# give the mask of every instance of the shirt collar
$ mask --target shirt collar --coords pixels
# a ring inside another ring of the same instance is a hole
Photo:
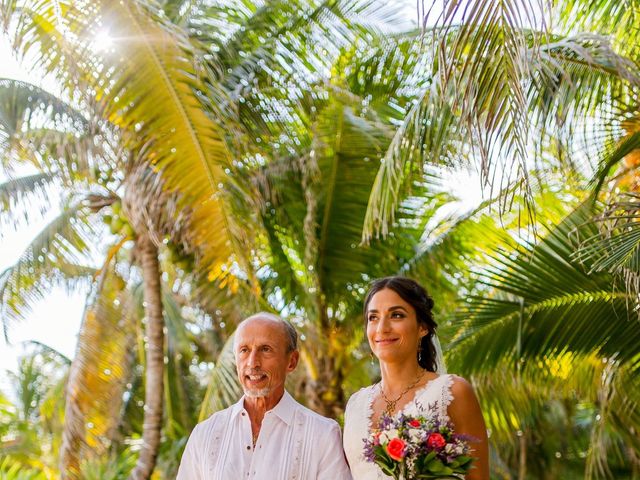
[[[297,403],[289,393],[285,390],[282,397],[276,406],[267,412],[267,413],[271,412],[288,425],[290,425],[293,421],[295,411]],[[245,395],[243,395],[239,401],[231,407],[232,418],[234,418],[242,412],[245,411],[244,404]]]

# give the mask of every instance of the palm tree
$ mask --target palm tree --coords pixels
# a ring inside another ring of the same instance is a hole
[[[96,117],[113,125],[126,154],[123,211],[134,228],[148,290],[149,323],[149,358],[147,362],[149,400],[161,398],[161,322],[156,265],[158,236],[147,222],[152,216],[144,209],[138,189],[126,188],[137,183],[126,179],[152,178],[145,173],[145,164],[162,171],[162,181],[167,190],[177,189],[182,193],[176,211],[189,206],[189,242],[202,269],[207,269],[209,281],[219,279],[221,286],[239,282],[229,272],[238,264],[251,281],[252,275],[246,256],[248,239],[237,222],[245,208],[241,194],[228,201],[234,193],[243,194],[240,182],[231,183],[228,191],[221,187],[227,173],[233,171],[226,143],[237,130],[237,114],[242,116],[241,106],[234,106],[244,98],[234,94],[238,85],[252,78],[268,83],[275,76],[269,67],[280,64],[279,71],[292,72],[281,60],[283,54],[303,72],[319,69],[326,54],[319,49],[312,63],[306,49],[297,47],[291,34],[300,31],[308,45],[327,29],[322,24],[335,25],[331,31],[347,38],[349,34],[349,16],[357,19],[367,8],[367,3],[303,4],[310,15],[303,15],[295,5],[281,4],[262,9],[249,5],[255,13],[249,33],[242,29],[228,37],[218,35],[216,39],[227,43],[228,49],[211,51],[202,42],[200,31],[211,31],[214,27],[206,15],[226,8],[218,5],[208,8],[182,8],[180,2],[164,2],[161,10],[142,3],[129,4],[93,3],[86,10],[75,4],[53,9],[37,2],[25,2],[19,5],[10,4],[3,12],[3,23],[15,41],[15,49],[21,53],[32,52],[37,64],[54,75],[70,95],[79,90],[89,93],[84,104],[96,109]],[[147,411],[150,419],[139,466],[132,476],[147,477],[152,469],[159,431],[160,405],[150,403]],[[118,55],[118,50],[95,39],[110,39],[128,55]],[[198,75],[200,67],[205,67],[207,98]],[[252,45],[254,54],[248,57],[242,49]],[[194,60],[196,54],[207,60],[205,66]],[[197,99],[205,104],[205,110],[200,109]],[[261,39],[260,32],[269,40]]]
[[[24,163],[29,162],[40,170],[37,174],[10,180],[1,186],[7,208],[22,200],[28,205],[28,200],[42,201],[56,190],[46,190],[47,182],[63,189],[62,211],[33,241],[14,265],[3,272],[1,288],[5,332],[8,327],[7,321],[22,318],[31,301],[36,298],[42,298],[53,285],[64,283],[71,286],[81,281],[89,285],[92,277],[99,274],[96,269],[81,265],[92,255],[92,248],[101,245],[103,232],[96,220],[119,198],[112,189],[113,179],[107,167],[109,145],[104,144],[99,148],[88,148],[88,123],[80,113],[34,86],[12,81],[2,81],[3,115],[3,132],[8,133],[6,142],[10,147],[4,160],[11,161],[17,158]],[[108,432],[100,430],[105,420],[93,422],[86,408],[82,411],[77,410],[79,398],[89,390],[97,388],[105,371],[114,370],[114,365],[122,364],[121,358],[128,354],[124,338],[120,346],[108,348],[104,345],[91,345],[86,342],[86,324],[95,318],[96,311],[87,311],[78,353],[72,366],[69,385],[64,440],[61,452],[65,472],[70,443],[79,452],[79,442],[78,425],[94,423],[97,432],[92,445],[99,451],[98,436]],[[123,231],[109,251],[101,273],[108,277],[111,262],[130,234]],[[105,358],[98,372],[82,376],[79,371],[90,356],[94,362],[98,356],[97,351]],[[120,280],[108,290],[103,279],[98,284],[97,295],[115,294],[124,287],[124,281]],[[6,209],[3,213],[5,221],[18,218],[19,211]],[[99,155],[105,161],[101,169],[93,163]],[[114,332],[126,333],[127,329],[112,328]],[[111,402],[111,412],[118,407],[118,402]],[[39,129],[35,128],[35,117],[42,123]],[[71,462],[70,471],[77,469],[77,462]],[[77,137],[75,144],[67,139]],[[115,372],[112,378],[123,378]],[[105,315],[98,315],[100,320],[105,321]],[[117,340],[118,335],[111,335],[111,340]],[[10,157],[17,151],[21,156]],[[97,336],[92,340],[109,338]],[[106,321],[103,328],[110,330]]]
[[[363,340],[360,313],[362,296],[369,280],[399,270],[414,257],[424,226],[414,215],[417,210],[432,212],[448,198],[444,193],[433,193],[429,201],[407,202],[402,225],[396,228],[397,237],[368,247],[359,246],[360,230],[367,205],[366,200],[375,175],[373,165],[381,158],[402,118],[402,110],[412,101],[409,85],[417,69],[415,36],[409,35],[392,41],[376,37],[374,45],[345,47],[334,61],[331,78],[318,80],[298,101],[281,104],[278,122],[267,120],[267,127],[252,124],[249,128],[262,133],[260,156],[267,159],[265,166],[254,167],[254,181],[262,198],[261,216],[268,248],[260,253],[260,286],[272,308],[296,319],[303,332],[303,362],[306,372],[293,387],[304,400],[316,410],[335,417],[341,415],[346,400],[345,393],[357,389],[369,375],[366,358],[354,352]],[[226,380],[227,375],[215,372],[210,385]],[[426,186],[415,184],[416,195],[428,191]],[[362,72],[380,72],[373,79]],[[246,109],[256,109],[248,97]],[[451,286],[442,276],[441,286]],[[211,413],[212,406],[205,404],[205,412]]]
[[[267,244],[256,249],[255,254],[263,306],[280,311],[285,304],[310,317],[310,334],[324,339],[323,331],[339,324],[339,317],[330,313],[345,296],[340,290],[344,283],[332,284],[331,276],[319,272],[331,265],[335,255],[343,259],[352,254],[351,241],[345,237],[347,250],[335,248],[340,242],[332,228],[339,228],[339,222],[358,221],[363,205],[357,199],[357,193],[366,191],[371,170],[367,165],[384,149],[393,128],[387,117],[398,116],[385,103],[398,82],[387,85],[379,81],[375,109],[387,109],[378,120],[376,111],[360,122],[355,116],[367,110],[356,104],[364,99],[367,84],[357,85],[356,66],[348,79],[353,85],[331,84],[326,72],[335,67],[346,69],[335,60],[342,47],[341,62],[348,63],[357,52],[351,45],[359,35],[374,35],[368,23],[387,17],[390,22],[398,13],[388,7],[375,12],[373,2],[319,2],[272,2],[263,6],[247,2],[240,4],[215,4],[190,17],[187,26],[197,33],[194,40],[206,46],[208,75],[222,84],[237,107],[248,141],[235,150],[241,174],[255,180],[247,189],[254,192],[256,209],[266,228],[259,238]],[[313,394],[310,403],[335,416],[342,410],[341,368],[334,368],[332,357],[344,351],[339,345],[340,332],[336,331],[332,347],[325,344],[319,352],[306,352],[307,366],[313,380],[308,385],[308,392]],[[397,59],[384,47],[379,47],[389,62],[388,69],[399,68],[408,60],[410,42],[406,42]],[[346,141],[357,139],[358,145],[349,151],[330,153],[325,142],[335,142],[342,134]],[[356,271],[368,262],[362,259],[352,263],[341,282],[348,278],[363,284]],[[308,157],[313,151],[327,155],[317,172]],[[209,89],[201,99],[205,108],[210,111],[210,98],[216,98],[216,91]],[[363,175],[360,179],[342,181],[341,177],[351,163],[355,169],[347,175]],[[388,66],[370,56],[368,68],[383,70]],[[354,204],[346,216],[340,218],[337,205]],[[283,303],[278,305],[271,301],[274,295],[284,295]],[[340,119],[345,126],[331,131],[335,119]],[[228,382],[228,375],[214,372],[213,376]],[[355,186],[350,198],[339,196]],[[346,299],[353,304],[355,296],[347,293]],[[211,412],[211,405],[205,404],[203,412]],[[322,95],[330,95],[329,103],[321,99]],[[365,253],[367,259],[375,258],[375,253]],[[327,195],[336,197],[323,199],[325,184]],[[271,216],[271,208],[282,213]],[[355,85],[360,93],[348,91]],[[342,154],[356,158],[339,158]],[[321,224],[323,231],[313,230]],[[317,176],[322,169],[324,177]]]
[[[59,447],[59,435],[62,424],[62,412],[64,408],[61,396],[64,387],[69,360],[58,352],[44,345],[32,343],[18,360],[18,369],[14,372],[5,372],[8,383],[12,390],[7,397],[3,396],[0,411],[0,429],[2,433],[0,444],[0,451],[4,460],[0,465],[0,475],[7,475],[11,478],[11,472],[26,474],[29,470],[35,476],[38,471],[49,476],[55,472],[56,457]],[[7,398],[15,398],[13,402]]]
[[[640,80],[637,71],[637,54],[633,48],[621,48],[624,31],[609,20],[630,15],[618,3],[558,2],[544,3],[540,12],[530,1],[512,0],[497,5],[485,0],[450,2],[444,11],[424,33],[425,54],[432,66],[429,83],[420,93],[420,99],[408,113],[380,168],[372,194],[364,235],[365,239],[375,234],[384,234],[407,184],[430,163],[455,164],[459,162],[475,165],[482,182],[491,185],[495,192],[515,179],[520,180],[523,193],[530,198],[529,182],[531,168],[548,158],[548,146],[552,145],[559,154],[555,160],[559,166],[585,166],[576,160],[605,147],[622,136],[621,122],[630,109],[636,108],[633,90]],[[576,29],[589,23],[589,19],[599,19],[601,30],[596,33],[575,34]],[[615,34],[613,46],[605,36],[610,33]],[[434,6],[427,5],[422,11],[430,12]],[[579,4],[581,15],[572,15]],[[626,38],[624,44],[635,45]],[[557,27],[551,32],[550,23]]]
[[[638,102],[633,90],[638,83],[637,50],[618,22],[632,19],[637,7],[611,2],[556,2],[553,32],[533,20],[530,2],[478,2],[451,2],[434,27],[425,30],[425,54],[434,59],[431,85],[423,91],[420,103],[408,114],[381,167],[372,194],[364,238],[385,233],[406,186],[431,163],[474,162],[483,180],[495,187],[504,172],[522,180],[528,211],[536,211],[530,186],[530,168],[541,158],[561,166],[568,163],[582,167],[574,158],[584,157],[584,152],[600,157],[598,187],[605,185],[613,167],[625,162],[615,174],[633,178],[636,163],[630,158],[640,146],[635,123]],[[526,448],[532,445],[531,426],[542,421],[542,413],[550,402],[531,403],[521,395],[532,385],[541,386],[532,398],[548,399],[561,383],[561,401],[576,401],[568,389],[572,388],[602,411],[598,415],[620,426],[613,431],[607,423],[595,422],[589,428],[590,435],[586,475],[605,476],[609,470],[605,458],[609,447],[632,464],[637,456],[637,445],[621,448],[637,415],[633,395],[615,398],[620,385],[633,389],[636,351],[626,350],[630,311],[635,297],[626,290],[637,285],[635,199],[615,199],[610,208],[596,219],[606,237],[593,225],[584,227],[575,218],[588,225],[592,217],[582,209],[535,247],[531,243],[513,260],[518,248],[512,245],[490,263],[469,308],[464,307],[458,321],[458,340],[450,355],[459,371],[473,373],[477,386],[490,398],[507,397],[488,404],[493,432],[523,431],[514,450],[519,453],[519,478],[525,478],[527,464]],[[546,376],[536,371],[540,364],[573,366],[577,377],[559,382],[558,372]],[[617,358],[610,370],[598,368],[583,371],[573,365],[599,363],[603,358]],[[572,297],[573,288],[589,292],[600,287],[601,294]],[[583,387],[598,378],[608,378],[599,389]],[[521,413],[522,424],[510,422],[509,411]],[[510,366],[514,379],[497,374]],[[598,327],[612,329],[603,335],[593,335]],[[569,240],[568,233],[581,234],[580,241]],[[576,30],[587,27],[595,32],[576,34]],[[565,348],[572,354],[562,357]]]
[[[130,177],[124,176],[124,211],[136,231],[136,243],[146,288],[147,324],[147,406],[143,448],[133,478],[148,478],[155,464],[162,417],[163,325],[158,264],[158,241],[162,236],[146,206],[148,199],[141,195],[136,181],[147,180],[150,192],[160,184],[165,191],[186,190],[180,202],[168,203],[156,196],[154,202],[174,208],[172,222],[178,219],[177,213],[189,207],[190,242],[199,253],[200,260],[213,279],[228,276],[225,266],[235,251],[234,261],[242,262],[244,249],[238,248],[238,239],[243,237],[242,230],[235,225],[235,216],[229,214],[224,198],[225,192],[219,185],[226,175],[222,169],[228,159],[227,149],[218,127],[225,117],[221,114],[217,123],[208,118],[197,105],[197,81],[193,80],[194,66],[190,55],[183,56],[183,49],[190,49],[184,33],[160,17],[161,13],[137,4],[92,3],[88,9],[76,4],[54,9],[39,2],[25,2],[19,5],[10,4],[3,11],[3,23],[15,41],[15,50],[33,53],[36,65],[53,74],[71,97],[80,91],[87,93],[82,108],[92,108],[103,128],[107,121],[119,143],[113,155],[124,154],[124,173],[131,172]],[[115,54],[94,41],[103,24],[127,55]],[[162,182],[150,169],[151,164],[156,171],[162,171]],[[139,33],[133,38],[128,35],[131,30]],[[74,28],[79,35],[70,35]]]
[[[636,297],[627,291],[621,278],[593,270],[593,260],[576,254],[576,250],[585,240],[601,236],[593,220],[592,201],[587,201],[538,242],[505,249],[494,255],[494,266],[484,270],[481,277],[482,287],[459,312],[459,331],[447,355],[454,368],[472,375],[487,400],[489,415],[492,431],[505,440],[515,428],[523,432],[524,449],[527,435],[536,433],[523,417],[534,408],[531,398],[548,403],[550,397],[575,403],[575,397],[594,406],[599,421],[589,425],[590,440],[580,448],[587,453],[586,474],[589,478],[610,476],[607,459],[626,458],[627,465],[632,464],[640,446],[634,436],[639,420],[637,398],[638,346],[634,315]],[[513,411],[521,423],[512,424],[513,415]]]

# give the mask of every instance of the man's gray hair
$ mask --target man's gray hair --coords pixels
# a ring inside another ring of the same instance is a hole
[[[259,318],[272,320],[282,324],[284,329],[287,340],[287,354],[297,349],[298,337],[297,331],[295,329],[292,324],[288,321],[275,314],[267,312],[259,312],[252,315],[243,320],[238,326],[238,327],[243,323],[250,320]]]

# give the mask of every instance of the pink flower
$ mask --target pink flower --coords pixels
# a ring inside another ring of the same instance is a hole
[[[380,438],[381,432],[379,431],[374,434],[374,438],[373,441],[374,445],[379,445],[380,443]]]
[[[406,442],[401,439],[397,438],[393,438],[386,446],[386,450],[389,455],[393,460],[400,461],[404,458],[405,452]]]
[[[418,428],[422,425],[421,424],[418,420],[414,419],[408,422],[408,423],[411,427]]]
[[[439,433],[431,433],[428,438],[427,441],[427,446],[432,449],[438,449],[442,448],[446,445],[446,441],[444,437]]]

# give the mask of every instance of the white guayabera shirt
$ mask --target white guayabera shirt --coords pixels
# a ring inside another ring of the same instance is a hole
[[[215,414],[195,427],[189,439],[178,470],[177,480],[234,480],[249,479],[298,480],[352,480],[343,452],[340,429],[336,421],[321,416],[296,402],[286,391],[279,403],[271,410],[266,412],[254,450],[252,446],[252,432],[248,413],[244,408],[244,397],[236,404]]]

